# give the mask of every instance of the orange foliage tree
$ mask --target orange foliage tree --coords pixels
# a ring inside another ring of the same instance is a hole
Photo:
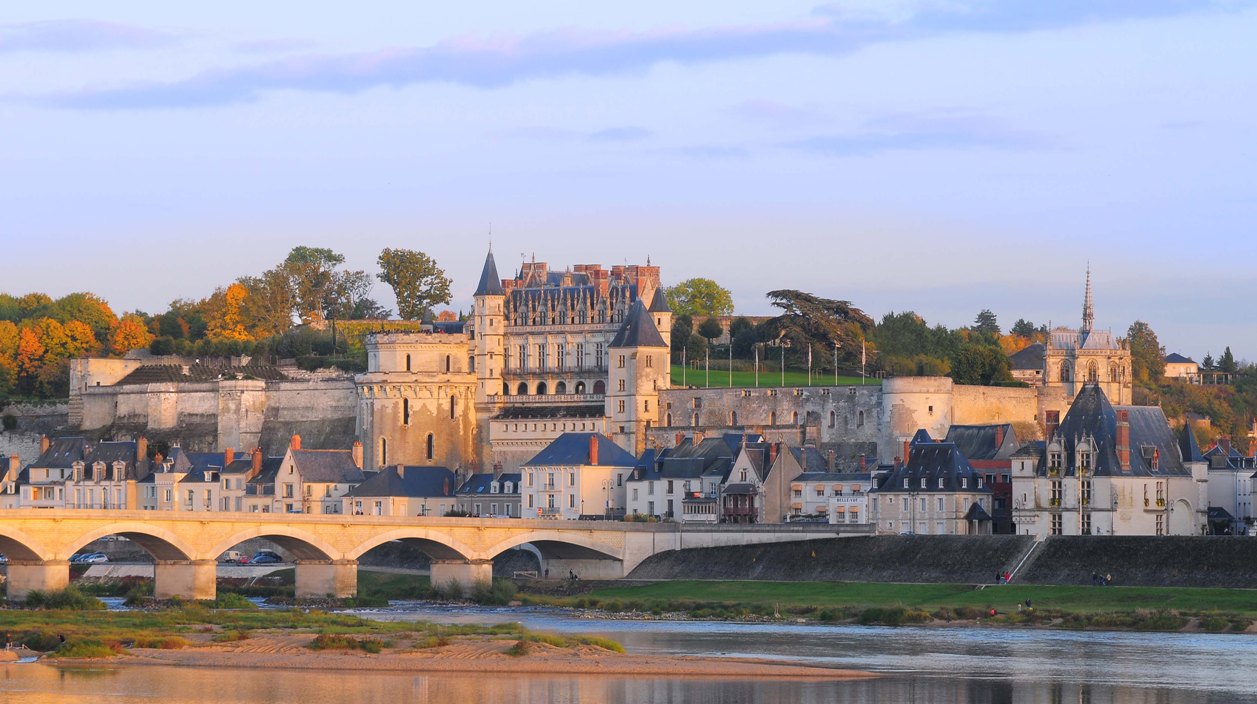
[[[114,328],[109,345],[111,350],[117,354],[124,354],[130,350],[146,348],[152,343],[154,337],[140,316],[133,314],[127,314],[120,320],[118,325]]]

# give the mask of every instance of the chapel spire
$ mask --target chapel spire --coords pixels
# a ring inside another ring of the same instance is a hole
[[[1088,333],[1092,330],[1094,321],[1094,312],[1089,262],[1088,262],[1086,277],[1085,296],[1084,300],[1082,325],[1081,332]]]

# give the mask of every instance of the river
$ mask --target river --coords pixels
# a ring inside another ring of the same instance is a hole
[[[386,620],[419,619],[450,623],[516,621],[540,630],[594,633],[618,639],[633,653],[758,657],[870,670],[884,676],[869,681],[821,683],[515,675],[455,675],[237,670],[116,666],[60,668],[40,664],[0,665],[0,702],[44,703],[93,702],[186,704],[284,702],[319,704],[403,702],[525,704],[585,702],[615,704],[654,702],[707,704],[917,702],[1123,704],[1207,702],[1257,704],[1257,678],[1251,670],[1257,659],[1257,638],[1242,635],[1150,634],[971,628],[900,628],[586,619],[562,612],[529,609],[441,608],[413,604],[360,614]]]

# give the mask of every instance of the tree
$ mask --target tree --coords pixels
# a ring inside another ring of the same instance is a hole
[[[1206,353],[1201,365],[1203,370],[1212,370],[1214,367],[1214,360],[1211,353]]]
[[[708,345],[714,344],[714,340],[719,337],[724,333],[724,329],[717,318],[709,317],[700,324],[697,331],[698,334],[708,341]]]
[[[793,354],[798,361],[806,359],[809,346],[820,359],[829,359],[836,344],[842,350],[842,354],[849,362],[858,364],[863,341],[873,325],[872,319],[848,301],[821,298],[807,293],[794,290],[775,290],[767,294],[773,306],[782,309],[783,313],[765,323],[766,338],[772,340],[791,339]]]
[[[1218,361],[1218,368],[1220,372],[1232,373],[1236,372],[1238,368],[1236,361],[1231,351],[1229,346],[1227,346]]]
[[[296,312],[304,323],[317,322],[325,320],[325,310],[330,291],[334,284],[334,269],[344,263],[344,256],[327,248],[316,248],[300,246],[293,248],[283,263],[283,267],[290,280]]]
[[[92,328],[84,322],[77,320],[72,320],[64,324],[63,328],[66,338],[65,355],[69,358],[84,356],[97,352],[100,346]]]
[[[324,306],[325,316],[332,319],[353,320],[380,318],[387,318],[391,312],[379,305],[370,295],[373,284],[370,276],[364,271],[341,271],[333,272],[332,281]]]
[[[749,358],[753,356],[753,346],[758,340],[755,325],[747,317],[738,317],[731,321],[729,331],[731,344],[733,348],[733,355],[739,358]]]
[[[956,383],[974,385],[989,385],[1012,381],[1009,369],[1009,360],[1000,347],[981,341],[974,341],[963,344],[951,364],[952,378]]]
[[[123,317],[113,332],[110,342],[110,349],[115,353],[121,355],[134,349],[147,349],[153,341],[154,337],[145,324],[142,318],[133,314],[128,314]]]
[[[18,391],[26,395],[34,395],[38,389],[40,372],[44,361],[45,351],[35,330],[31,327],[23,327],[19,331],[15,357]]]
[[[691,278],[666,289],[667,302],[674,314],[695,317],[732,315],[734,308],[732,297],[729,291],[718,285],[715,281],[705,278]]]
[[[1001,334],[1001,330],[998,324],[996,315],[990,309],[984,309],[977,314],[972,330],[976,333],[994,337]]]
[[[433,259],[423,252],[405,249],[386,248],[380,253],[377,262],[381,270],[376,277],[391,287],[397,300],[399,317],[408,320],[419,320],[435,306],[449,303],[451,299],[451,281]]]
[[[105,340],[119,320],[106,301],[94,294],[80,292],[69,294],[53,302],[45,308],[48,316],[64,324],[74,321],[79,321],[89,326],[96,340]]]
[[[7,395],[15,390],[17,381],[17,366],[16,359],[18,348],[18,329],[14,322],[7,320],[0,320],[0,395]]]
[[[679,352],[686,348],[690,337],[693,333],[693,326],[691,316],[682,314],[675,316],[673,320],[671,335],[671,343],[672,351]]]
[[[250,341],[254,339],[245,326],[243,311],[245,302],[249,295],[247,288],[238,281],[223,288],[218,289],[203,303],[207,325],[206,336],[213,341]]]
[[[1164,351],[1161,347],[1155,333],[1148,324],[1142,321],[1135,321],[1128,329],[1127,341],[1132,357],[1132,375],[1135,383],[1148,387],[1155,386],[1164,375]]]
[[[1047,333],[1046,325],[1038,326],[1029,321],[1019,318],[1010,329],[1010,333],[1027,339],[1036,340]]]
[[[260,339],[281,335],[291,329],[296,301],[291,280],[285,267],[281,265],[265,272],[257,277],[241,277],[237,282],[245,287],[248,294],[242,306],[242,314],[246,326],[255,338]]]

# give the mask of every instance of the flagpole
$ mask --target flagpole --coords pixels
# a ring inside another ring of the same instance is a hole
[[[733,337],[730,329],[728,348],[728,387],[733,388],[732,379],[732,347]]]
[[[754,361],[755,381],[755,385],[758,389],[759,383],[759,362],[758,351],[759,347],[757,342],[753,347],[754,353]]]
[[[686,344],[682,350],[682,372],[683,382],[682,386],[687,388],[686,377],[686,370],[687,366],[686,357]],[[688,343],[688,340],[685,341]]]
[[[866,349],[865,340],[862,338],[861,365],[861,385],[865,385],[866,369]]]

